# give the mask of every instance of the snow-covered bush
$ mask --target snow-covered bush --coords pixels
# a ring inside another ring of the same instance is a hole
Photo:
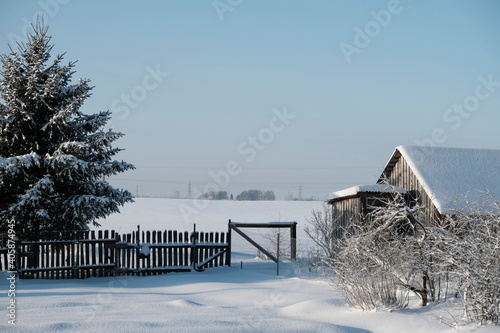
[[[383,207],[378,208],[368,216],[360,217],[352,222],[341,238],[331,242],[331,259],[328,263],[335,274],[329,278],[341,290],[350,305],[367,310],[380,307],[399,308],[406,306],[409,292],[413,292],[420,297],[423,305],[428,303],[447,299],[451,295],[459,297],[463,304],[464,316],[471,321],[482,322],[498,322],[500,301],[500,204],[492,199],[473,207],[467,207],[467,214],[457,214],[449,217],[438,227],[417,220],[419,206],[408,207],[402,195],[396,193],[393,200],[388,200]],[[313,235],[319,234],[321,240],[332,231],[331,219],[329,224],[324,221]],[[318,220],[316,216],[326,217],[315,212],[311,224]]]
[[[406,306],[409,292],[412,291],[420,297],[423,305],[427,304],[429,300],[429,287],[434,279],[432,273],[429,256],[424,245],[426,236],[425,230],[420,222],[415,218],[418,207],[409,208],[403,195],[395,193],[393,200],[387,199],[386,206],[377,209],[369,215],[352,222],[351,226],[337,244],[336,254],[332,263],[332,268],[336,274],[333,281],[340,287],[350,304],[365,309],[373,309],[381,306],[391,308],[400,308]]]
[[[500,204],[490,197],[489,201],[473,208],[474,214],[458,214],[450,220],[449,241],[443,249],[442,257],[446,258],[453,266],[451,273],[460,283],[459,289],[462,299],[464,315],[468,320],[482,322],[499,322],[500,306]]]
[[[119,210],[119,206],[134,199],[129,192],[113,188],[104,178],[134,168],[131,164],[111,159],[121,150],[110,145],[123,134],[103,129],[111,116],[110,112],[101,112],[94,114],[84,114],[79,110],[86,98],[90,97],[92,88],[87,78],[71,83],[75,61],[62,65],[63,55],[58,55],[51,61],[50,53],[52,48],[46,27],[38,22],[25,44],[20,44],[18,50],[1,56],[2,69],[0,75],[0,232],[5,231],[7,221],[15,220],[18,237],[38,236],[41,232],[56,231],[72,231],[85,229],[88,224]]]

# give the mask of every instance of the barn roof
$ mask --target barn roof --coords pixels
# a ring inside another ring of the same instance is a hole
[[[489,193],[495,200],[500,200],[500,150],[434,147],[422,146],[398,146],[388,163],[380,179],[381,182],[385,175],[389,175],[400,157],[403,156],[411,168],[436,207],[441,214],[451,214],[459,211],[463,213],[472,213],[470,204],[482,204],[486,198],[484,192]],[[493,207],[482,207],[489,210]]]
[[[360,193],[393,193],[397,192],[402,193],[406,193],[406,190],[401,187],[383,184],[370,184],[368,185],[359,185],[348,188],[338,191],[332,193],[327,196],[327,201],[344,198],[356,196]]]

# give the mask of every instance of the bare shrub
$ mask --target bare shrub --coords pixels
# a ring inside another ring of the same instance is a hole
[[[277,257],[278,243],[278,234],[279,236],[279,249],[280,257],[290,257],[291,255],[290,232],[288,228],[279,229],[277,228],[271,228],[263,237],[266,241],[266,246],[267,244],[266,250]]]
[[[334,258],[336,249],[336,244],[338,240],[337,234],[343,232],[342,226],[338,223],[338,219],[334,217],[332,207],[330,207],[325,203],[322,210],[313,210],[311,219],[307,219],[309,224],[304,230],[307,235],[317,246],[321,251],[327,260],[330,260]]]

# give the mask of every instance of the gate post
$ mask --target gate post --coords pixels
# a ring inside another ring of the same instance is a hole
[[[280,239],[280,234],[278,231],[277,236],[277,250],[276,248],[277,256],[277,262],[276,260],[277,268],[277,276],[279,276],[280,272]]]
[[[296,230],[297,222],[295,222],[290,228],[290,240],[291,254],[291,258],[292,260],[296,260],[296,244],[297,234]]]

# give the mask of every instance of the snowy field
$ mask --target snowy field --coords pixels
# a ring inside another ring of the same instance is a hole
[[[125,205],[121,210],[121,214],[114,214],[103,220],[99,221],[104,229],[114,229],[121,232],[128,232],[136,230],[136,226],[140,224],[142,229],[157,230],[173,229],[182,230],[191,230],[195,222],[199,231],[226,231],[229,218],[234,222],[261,222],[296,221],[303,225],[307,224],[306,219],[311,217],[311,209],[321,209],[323,203],[318,201],[223,201],[147,198],[136,198],[134,203]]]
[[[466,332],[491,333],[500,331],[498,326],[471,326],[452,328],[449,313],[453,304],[439,304],[421,308],[413,300],[409,309],[394,312],[382,311],[364,312],[348,307],[336,291],[318,273],[286,261],[281,267],[280,276],[276,276],[276,266],[273,262],[255,258],[255,249],[242,245],[234,252],[232,267],[211,268],[203,272],[179,273],[146,277],[91,278],[84,280],[16,280],[16,326],[8,325],[7,308],[9,300],[4,281],[0,300],[4,313],[0,326],[0,332],[223,332],[349,332],[353,333],[450,332]],[[165,229],[192,230],[192,223],[197,223],[197,229],[204,231],[223,231],[227,229],[227,219],[244,222],[297,221],[302,231],[312,209],[321,209],[322,202],[247,202],[225,201],[198,202],[198,214],[189,216],[183,215],[178,208],[182,204],[193,204],[187,200],[151,199],[137,199],[136,203],[127,205],[122,212],[102,221],[102,228],[130,232],[140,223],[142,230]],[[437,318],[446,315],[448,324]],[[299,231],[299,245],[304,233]],[[9,276],[3,273],[2,282]]]

